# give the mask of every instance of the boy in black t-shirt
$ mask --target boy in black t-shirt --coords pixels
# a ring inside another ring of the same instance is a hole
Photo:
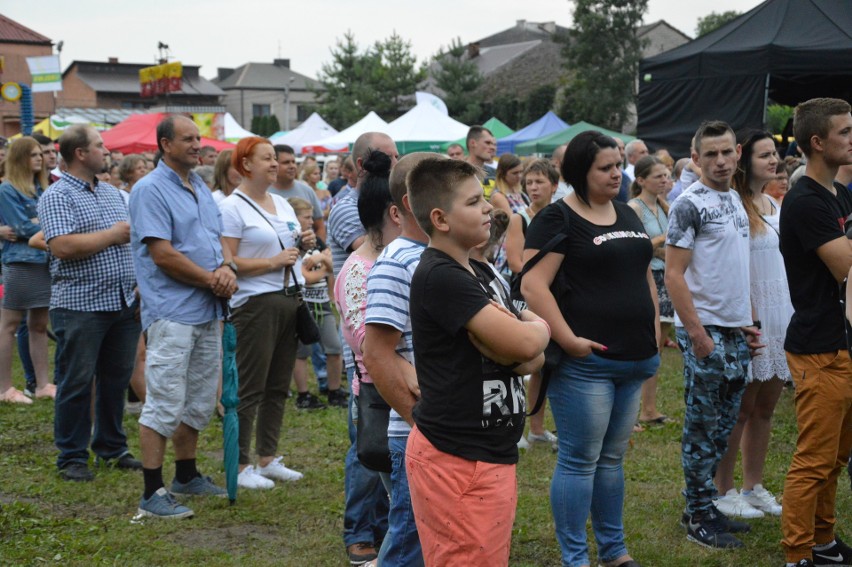
[[[805,174],[785,197],[780,220],[780,244],[795,312],[788,328],[785,344],[787,359],[796,389],[796,410],[799,434],[796,449],[785,481],[782,516],[782,541],[788,565],[852,565],[852,549],[835,536],[835,496],[838,477],[852,449],[852,363],[845,339],[845,321],[840,305],[839,282],[843,281],[852,266],[852,247],[844,232],[844,223],[852,211],[852,199],[844,185],[834,182],[839,166],[852,163],[852,116],[849,104],[840,99],[818,98],[799,104],[794,113],[794,133],[798,146],[808,158]]]
[[[543,352],[550,338],[548,324],[527,310],[515,316],[508,301],[489,284],[494,277],[488,266],[469,259],[470,249],[488,239],[492,206],[486,202],[474,167],[464,162],[440,158],[423,160],[409,174],[407,183],[413,215],[431,240],[412,278],[410,301],[414,354],[422,397],[413,408],[414,425],[405,454],[412,502],[426,565],[507,565],[516,503],[515,463],[519,460],[516,444],[522,434],[526,407],[521,375],[537,370],[544,361]]]

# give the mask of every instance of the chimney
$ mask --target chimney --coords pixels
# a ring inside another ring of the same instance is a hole
[[[231,76],[234,72],[234,68],[217,68],[217,77],[219,81],[225,80],[227,77]]]
[[[109,57],[108,59],[108,63],[111,64],[118,64],[119,61],[117,57]]]
[[[541,28],[548,33],[552,35],[556,33],[556,25],[554,21],[549,21],[551,22],[546,22],[541,25]]]
[[[516,20],[516,26],[521,29],[524,29],[526,26],[526,20],[520,19],[522,20]]]
[[[290,59],[287,59],[277,58],[273,60],[273,64],[276,66],[285,68],[289,69],[290,67]]]
[[[480,45],[478,42],[474,42],[468,44],[467,48],[468,58],[471,59],[478,57],[480,52]]]

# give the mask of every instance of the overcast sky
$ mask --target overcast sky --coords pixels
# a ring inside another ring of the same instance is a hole
[[[294,2],[286,0],[114,0],[0,0],[0,13],[58,42],[63,40],[62,63],[63,71],[72,60],[103,60],[117,56],[121,62],[154,63],[157,56],[157,43],[161,41],[169,45],[171,58],[189,65],[202,65],[201,74],[209,79],[216,75],[216,67],[235,67],[247,62],[270,62],[277,57],[289,58],[294,71],[315,77],[323,62],[331,61],[330,48],[348,30],[352,31],[358,44],[362,47],[387,37],[394,31],[411,41],[413,51],[420,61],[427,59],[457,36],[466,44],[513,26],[520,19],[535,22],[554,21],[561,26],[572,27],[571,4],[565,0],[430,0],[426,1],[320,0]],[[697,19],[713,11],[748,10],[759,4],[759,0],[650,0],[645,24],[663,19],[690,36],[694,36]]]

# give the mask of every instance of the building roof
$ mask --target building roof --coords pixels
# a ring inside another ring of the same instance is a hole
[[[75,66],[77,76],[95,91],[101,93],[139,93],[139,70],[152,65],[146,64],[109,62],[73,61],[63,73],[63,79]],[[219,87],[199,75],[199,66],[183,65],[183,71],[182,90],[174,95],[211,96],[217,97],[226,94]]]
[[[18,43],[35,44],[52,45],[52,41],[48,38],[16,22],[1,14],[0,15],[0,43]]]
[[[665,27],[680,35],[686,42],[692,41],[693,38],[677,28],[676,28],[664,20],[658,20],[658,21],[640,26],[637,29],[637,37],[641,39],[649,33],[659,27]]]
[[[497,45],[485,47],[481,47],[477,56],[471,59],[477,66],[481,74],[486,76],[491,74],[502,66],[509,63],[513,60],[543,43],[541,39],[537,39],[531,41],[502,45]]]
[[[222,90],[246,89],[269,90],[279,90],[284,91],[287,84],[291,90],[308,90],[312,88],[321,88],[320,84],[315,80],[307,76],[289,69],[289,60],[276,60],[276,63],[264,63],[250,62],[234,69],[219,69],[219,76],[212,81]]]
[[[474,42],[482,48],[499,45],[514,44],[536,40],[543,40],[552,39],[554,35],[561,34],[566,34],[570,32],[569,28],[557,25],[555,22],[529,22],[525,20],[517,20],[516,25],[512,27]]]

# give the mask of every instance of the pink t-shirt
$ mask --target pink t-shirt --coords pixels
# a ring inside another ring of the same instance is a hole
[[[373,265],[374,261],[352,253],[346,260],[335,281],[334,293],[335,299],[342,321],[342,334],[353,353],[356,366],[364,382],[373,383],[363,363],[363,357],[361,346],[365,336],[365,314],[367,302],[367,278]],[[360,390],[360,382],[356,371],[351,387],[353,394],[357,396]]]

